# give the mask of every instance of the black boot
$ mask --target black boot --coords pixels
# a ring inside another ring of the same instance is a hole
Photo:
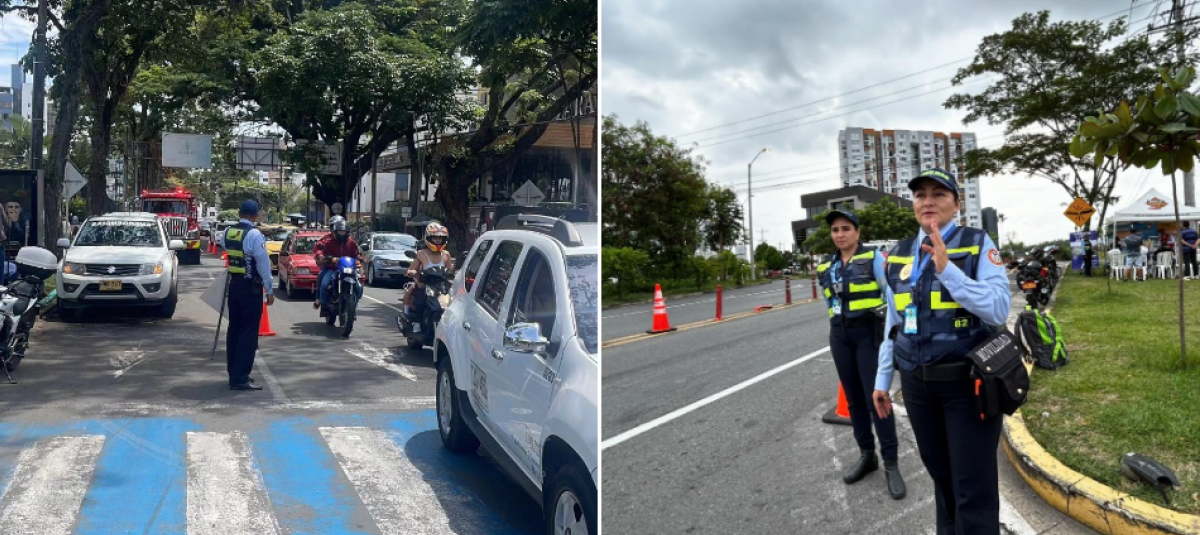
[[[845,484],[852,484],[860,480],[869,473],[878,469],[878,460],[873,450],[863,450],[858,461],[843,477]]]
[[[906,495],[906,486],[898,467],[898,462],[894,460],[890,461],[884,461],[885,474],[889,493],[892,498],[896,500],[903,499]]]

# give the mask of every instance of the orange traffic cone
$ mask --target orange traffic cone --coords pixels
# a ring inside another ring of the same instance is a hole
[[[229,263],[227,253],[223,252],[222,253],[222,259],[225,263],[225,267],[229,268]]]
[[[268,309],[265,298],[265,290],[264,293],[263,310],[261,318],[258,336],[276,336],[275,332],[271,330],[268,314]]]
[[[655,334],[674,331],[677,329],[670,327],[669,321],[660,285],[656,283],[652,329],[646,332],[649,334]]]
[[[851,423],[848,407],[843,388],[839,381],[838,398],[836,407],[831,409],[822,418],[822,422],[833,424],[850,425]]]

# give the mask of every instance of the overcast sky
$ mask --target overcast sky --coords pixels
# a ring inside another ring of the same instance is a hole
[[[762,147],[771,149],[754,163],[754,235],[776,246],[791,247],[790,221],[804,218],[799,196],[840,187],[836,133],[845,126],[976,133],[981,147],[996,148],[1003,144],[1002,127],[978,122],[968,126],[960,122],[966,112],[944,109],[942,103],[954,92],[976,93],[986,87],[986,79],[951,89],[947,79],[968,64],[983,37],[1010,29],[1012,19],[1023,13],[1049,8],[1053,20],[1115,19],[1117,11],[1138,21],[1154,13],[1153,0],[1062,0],[986,2],[927,0],[922,2],[793,0],[603,0],[601,10],[602,114],[615,114],[624,125],[645,120],[656,134],[672,136],[710,161],[706,174],[709,181],[733,186],[745,202],[746,166]],[[1008,217],[999,230],[1003,241],[1011,231],[1025,243],[1067,238],[1074,226],[1061,214],[1072,200],[1062,189],[1043,179],[1005,175],[980,178],[981,202]],[[1116,190],[1122,208],[1153,186],[1170,196],[1170,179],[1157,171],[1132,170],[1118,179]],[[924,73],[838,98],[829,98],[929,69]],[[798,108],[749,121],[744,120],[791,108]],[[1149,20],[1139,21],[1133,31],[1145,28]]]

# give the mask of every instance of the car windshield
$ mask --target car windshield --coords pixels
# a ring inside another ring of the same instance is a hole
[[[377,236],[373,238],[372,250],[379,251],[396,251],[414,249],[416,245],[416,238],[408,235],[395,235],[391,236]]]
[[[134,221],[100,220],[102,221],[88,221],[80,231],[74,245],[79,246],[121,246],[144,247],[163,247],[163,241],[156,221]]]
[[[294,249],[294,254],[310,254],[312,253],[316,243],[319,241],[319,237],[315,236],[305,236],[303,237],[298,237],[295,242]]]
[[[273,229],[269,229],[263,233],[268,241],[284,241],[292,230],[284,228],[275,228]]]
[[[599,278],[598,255],[577,255],[566,257],[566,263],[569,286],[578,336],[587,352],[594,355],[598,353],[598,334],[599,305],[598,300]]]
[[[188,203],[180,201],[156,200],[143,201],[143,211],[160,214],[188,214],[189,210]]]

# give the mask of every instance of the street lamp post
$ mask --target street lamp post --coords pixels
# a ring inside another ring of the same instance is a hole
[[[755,160],[764,153],[769,152],[769,148],[764,148],[758,152],[748,165],[747,173],[748,205],[749,248],[748,255],[751,266],[751,280],[756,280],[756,268],[754,256],[753,223],[752,212],[752,189],[751,185],[752,179],[752,166]]]

